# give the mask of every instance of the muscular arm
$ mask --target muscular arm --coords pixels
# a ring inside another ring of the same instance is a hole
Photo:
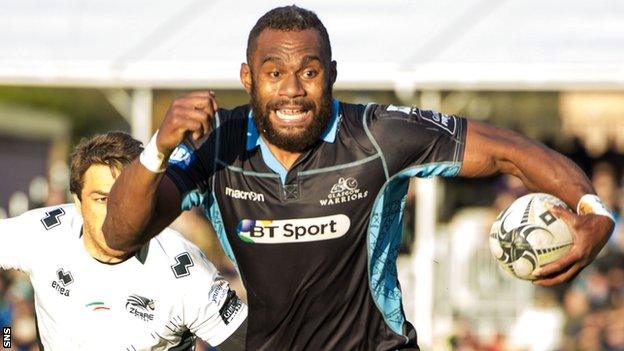
[[[155,173],[148,170],[136,159],[132,164],[126,167],[117,179],[111,190],[107,204],[107,215],[103,225],[103,232],[108,245],[112,248],[128,252],[136,250],[151,238],[159,233],[175,219],[180,213],[180,195],[178,190],[169,178],[162,173]]]
[[[156,235],[176,218],[180,213],[181,194],[171,180],[163,173],[156,173],[149,170],[136,159],[132,164],[124,168],[111,190],[107,204],[107,214],[103,227],[103,232],[107,243],[111,248],[127,252],[135,251],[151,238]],[[173,100],[159,129],[155,143],[158,151],[165,155],[165,162],[176,147],[186,138],[198,140],[208,133],[210,129],[209,123],[218,107],[213,92],[203,91],[188,94]]]
[[[463,164],[459,175],[467,177],[485,176],[500,172],[510,174],[519,177],[528,189],[551,194],[557,196],[575,210],[578,202],[583,195],[595,193],[589,180],[575,164],[562,155],[538,143],[511,131],[493,127],[477,122],[469,121],[468,126]],[[614,223],[608,217],[594,214],[578,215],[561,208],[554,208],[552,212],[556,216],[562,218],[572,230],[574,244],[566,256],[539,269],[535,274],[540,277],[535,283],[539,285],[553,285],[572,279],[595,258],[608,239],[613,229]]]
[[[594,193],[591,183],[582,171],[571,161],[564,156],[535,141],[529,139],[509,130],[497,128],[479,122],[469,121],[468,126],[463,164],[459,176],[476,177],[492,175],[499,172],[513,175],[521,179],[523,183],[529,190],[548,193],[558,197],[568,204],[574,210],[581,196]]]

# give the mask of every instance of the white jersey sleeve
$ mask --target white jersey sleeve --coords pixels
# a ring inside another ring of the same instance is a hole
[[[46,231],[46,221],[48,215],[44,208],[27,212],[19,216],[6,219],[0,219],[0,267],[6,269],[17,269],[29,273],[32,267],[32,263],[38,258],[38,247],[37,243],[41,237],[42,232]],[[52,220],[47,221],[52,226]],[[53,218],[53,214],[50,218]]]
[[[236,295],[235,291],[230,289],[229,283],[223,278],[201,252],[197,250],[190,250],[193,261],[199,266],[193,273],[198,275],[193,280],[193,286],[185,296],[184,307],[184,322],[192,333],[213,346],[219,345],[235,332],[242,323],[246,320],[248,312],[246,304]]]

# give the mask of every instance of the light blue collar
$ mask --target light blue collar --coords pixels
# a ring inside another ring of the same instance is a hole
[[[338,127],[339,117],[339,106],[340,102],[333,98],[332,105],[332,114],[330,122],[326,129],[320,137],[326,142],[331,143],[335,142]],[[247,131],[247,140],[246,147],[247,151],[249,151],[256,147],[261,145],[262,139],[257,128],[253,119],[253,114],[250,109],[248,116]]]
[[[279,161],[277,160],[261,137],[253,119],[254,118],[251,109],[248,115],[247,132],[247,138],[246,149],[249,151],[256,147],[260,146],[263,159],[269,168],[280,175],[283,184],[285,183],[287,171]],[[332,104],[331,119],[327,127],[321,136],[322,140],[329,143],[334,143],[337,135],[339,120],[339,109],[340,101],[333,99]]]

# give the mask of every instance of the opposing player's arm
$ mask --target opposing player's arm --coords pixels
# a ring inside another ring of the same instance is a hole
[[[219,350],[244,350],[246,335],[248,310],[246,305],[236,294],[234,290],[230,289],[229,284],[223,278],[219,277],[214,281],[213,288],[207,293],[186,298],[194,300],[186,302],[184,317],[186,325],[192,333],[206,342]]]
[[[21,269],[21,252],[25,251],[26,247],[24,240],[19,236],[20,218],[10,218],[8,219],[0,219],[0,246],[2,249],[0,252],[0,268],[7,269]]]
[[[220,350],[244,350],[247,326],[247,318],[248,310],[246,305],[230,287],[229,283],[218,273],[216,269],[194,245],[187,253],[187,258],[192,261],[193,265],[188,271],[188,276],[181,277],[189,287],[185,295],[183,304],[184,312],[184,323],[193,334]]]
[[[37,210],[27,212],[19,216],[6,219],[0,219],[0,268],[5,269],[17,269],[28,273],[35,257],[39,254],[38,245],[42,241],[36,239],[36,233],[45,231],[54,228],[58,223],[57,212],[50,210],[51,214],[41,210]]]
[[[564,156],[536,142],[509,130],[498,128],[474,121],[468,121],[464,157],[459,175],[466,177],[477,177],[490,175],[501,172],[519,177],[529,190],[548,193],[559,197],[575,210],[582,195],[595,193],[589,180],[576,165]],[[571,213],[556,207],[553,212],[564,219],[573,230],[574,236],[574,245],[567,256],[542,268],[539,274],[542,278],[535,283],[542,285],[552,285],[571,279],[595,258],[608,239],[613,229],[614,222],[606,216],[592,214],[580,215]]]
[[[141,156],[141,160],[136,160],[122,171],[111,190],[107,204],[107,216],[103,226],[103,230],[107,243],[111,248],[127,252],[136,250],[174,220],[180,213],[182,197],[177,187],[163,172],[168,159],[174,149],[188,137],[198,140],[210,131],[210,120],[214,116],[217,106],[214,93],[206,91],[191,93],[176,99],[169,108],[156,137],[152,139]]]

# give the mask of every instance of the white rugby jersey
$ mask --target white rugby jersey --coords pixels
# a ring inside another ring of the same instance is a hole
[[[134,256],[118,264],[105,264],[94,259],[85,249],[81,235],[82,219],[74,205],[64,205],[29,211],[18,217],[0,220],[0,267],[18,269],[28,273],[34,288],[37,320],[41,341],[46,350],[192,350],[196,335],[215,347],[226,339],[246,320],[247,308],[198,248],[173,230],[166,229]]]

